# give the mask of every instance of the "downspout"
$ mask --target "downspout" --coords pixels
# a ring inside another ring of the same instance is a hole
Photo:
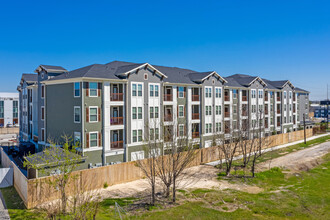
[[[101,130],[102,136],[102,146],[103,144],[102,151],[102,166],[105,166],[106,162],[105,149],[105,128],[104,130],[105,122],[105,101],[104,86],[104,82],[102,82],[101,91],[101,95],[102,99],[101,103],[102,117],[102,126]],[[109,86],[110,88],[110,84],[109,82]]]

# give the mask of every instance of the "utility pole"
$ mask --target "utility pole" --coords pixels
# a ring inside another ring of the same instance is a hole
[[[329,128],[328,126],[329,116],[329,107],[328,109],[329,105],[328,90],[328,83],[327,85],[327,109],[326,114],[327,112],[327,118],[326,116],[327,120],[327,125],[326,130],[330,129]]]
[[[304,142],[306,145],[306,129],[305,118],[305,114],[303,114],[303,118],[304,132]]]

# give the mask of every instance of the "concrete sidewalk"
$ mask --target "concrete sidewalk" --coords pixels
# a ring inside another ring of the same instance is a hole
[[[10,217],[7,208],[6,210],[6,205],[3,197],[1,191],[0,192],[0,218],[1,220],[5,220],[10,219]]]
[[[272,151],[283,148],[297,144],[305,142],[303,141],[305,140],[301,140],[293,142],[292,142],[282,145],[280,145],[269,148],[262,150],[263,153],[266,152]],[[325,136],[329,135],[330,133],[326,133],[326,134],[317,135],[306,139],[306,141],[308,141]],[[216,165],[220,164],[220,159],[216,161],[210,162],[211,163],[206,163],[206,165],[216,166]],[[242,158],[244,156],[240,155],[233,158],[233,160],[237,160]],[[225,162],[224,158],[221,162],[223,163]]]

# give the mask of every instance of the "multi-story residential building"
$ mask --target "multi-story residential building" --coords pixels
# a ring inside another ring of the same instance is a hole
[[[18,126],[19,124],[19,94],[17,93],[0,93],[0,127],[13,126]]]
[[[296,91],[293,85],[288,81],[271,81],[257,77],[240,74],[224,77],[214,71],[206,72],[197,72],[192,70],[172,67],[114,61],[106,64],[96,64],[70,71],[58,66],[52,66],[42,65],[37,68],[35,76],[23,74],[19,90],[24,104],[25,96],[31,89],[32,100],[27,100],[26,106],[32,105],[32,109],[22,108],[27,115],[31,112],[38,120],[21,120],[21,139],[33,141],[37,145],[42,147],[52,142],[60,142],[61,136],[66,135],[72,136],[80,146],[77,150],[86,158],[85,168],[90,164],[101,163],[106,164],[141,159],[145,157],[143,148],[146,139],[156,140],[160,142],[175,142],[182,136],[186,137],[198,147],[210,147],[213,143],[215,134],[228,139],[234,130],[261,128],[268,134],[275,132],[279,133],[292,131],[298,128],[299,122],[298,115],[305,113],[305,109],[299,109],[300,94],[309,94]],[[31,128],[25,124],[32,124]]]

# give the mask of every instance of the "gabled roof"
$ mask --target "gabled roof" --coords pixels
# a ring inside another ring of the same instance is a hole
[[[311,93],[309,91],[296,87],[295,86],[294,91],[298,92],[309,93]]]
[[[49,73],[62,73],[69,72],[66,69],[60,66],[48,65],[39,65],[39,67],[34,71],[37,72],[41,72],[39,71],[43,70]]]
[[[188,74],[188,76],[190,79],[192,81],[199,84],[204,82],[204,80],[211,76],[215,76],[224,83],[227,82],[225,79],[220,76],[217,72],[213,71],[208,71],[210,72],[196,72]]]
[[[143,68],[149,68],[162,77],[167,78],[166,74],[163,73],[156,68],[151,65],[152,64],[146,63],[142,63],[144,64],[134,64],[122,66],[117,68],[115,75],[120,76],[126,76],[133,72]]]
[[[264,86],[267,86],[267,83],[259,77],[257,76],[251,76],[244,74],[236,74],[226,77],[226,79],[231,78],[231,84],[238,84],[241,86],[235,86],[238,87],[249,87],[253,82],[258,81]]]
[[[292,88],[294,88],[293,84],[288,80],[282,80],[280,81],[269,81],[270,83],[271,84],[275,87],[279,89],[281,89],[285,87],[285,85],[290,84],[288,85]]]
[[[38,81],[38,75],[36,74],[29,73],[26,73],[22,74],[22,76],[21,80],[23,80],[27,82],[28,83],[33,83]]]

